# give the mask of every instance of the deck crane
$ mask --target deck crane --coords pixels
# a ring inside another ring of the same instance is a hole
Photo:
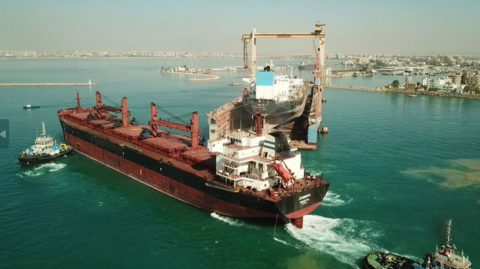
[[[155,138],[166,132],[159,129],[157,126],[162,126],[167,128],[174,129],[191,133],[191,148],[194,149],[198,147],[200,130],[198,126],[198,112],[193,112],[191,116],[190,124],[182,124],[174,122],[167,120],[159,119],[158,117],[157,108],[155,103],[151,102],[150,106],[150,110],[151,118],[149,124],[151,129],[151,133]]]
[[[98,118],[102,118],[103,113],[101,112],[104,111],[108,111],[116,113],[121,113],[122,115],[122,126],[128,126],[129,124],[128,120],[131,115],[131,111],[128,111],[127,104],[127,98],[123,96],[121,106],[120,108],[111,106],[108,106],[102,103],[102,98],[101,94],[97,90],[96,95],[96,104],[94,108],[96,110]],[[77,109],[80,110],[79,97],[77,94]]]

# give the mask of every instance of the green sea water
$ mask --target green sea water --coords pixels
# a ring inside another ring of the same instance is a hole
[[[78,154],[73,154],[49,164],[28,168],[20,167],[15,156],[33,143],[42,121],[46,123],[47,133],[61,139],[62,134],[56,113],[57,109],[75,106],[75,93],[80,92],[82,105],[93,106],[95,90],[103,93],[105,103],[113,105],[127,95],[132,114],[144,125],[148,119],[148,105],[152,101],[178,116],[196,110],[202,115],[240,95],[241,88],[227,85],[233,80],[240,81],[242,73],[220,73],[220,80],[198,83],[189,82],[185,76],[157,73],[162,67],[194,64],[200,67],[216,67],[241,64],[241,60],[223,59],[0,59],[0,82],[86,82],[90,79],[99,85],[91,87],[0,87],[0,119],[10,120],[9,149],[0,149],[0,268],[306,268],[356,268],[363,256],[372,251],[388,251],[419,259],[424,251],[433,251],[443,236],[443,220],[453,218],[453,243],[468,255],[476,268],[480,268],[480,177],[480,101],[428,96],[409,97],[403,94],[326,89],[324,93],[323,124],[329,127],[329,134],[319,137],[317,151],[302,151],[304,168],[315,173],[322,173],[331,183],[330,191],[322,204],[305,218],[303,230],[289,225],[241,220],[212,214],[170,198]],[[352,78],[332,79],[332,84],[380,86],[390,83],[394,76],[377,76],[372,78]],[[40,109],[28,111],[21,108],[26,104],[41,105]],[[207,133],[207,118],[201,116],[202,135]],[[277,65],[299,63],[291,61],[278,61]],[[310,79],[310,71],[297,73]]]

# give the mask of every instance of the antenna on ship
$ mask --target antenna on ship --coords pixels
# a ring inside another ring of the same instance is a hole
[[[45,125],[43,121],[42,123],[42,131],[43,131],[42,135],[45,136],[46,134]]]

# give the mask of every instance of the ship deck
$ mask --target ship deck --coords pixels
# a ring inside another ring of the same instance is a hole
[[[194,150],[192,147],[191,137],[181,134],[174,134],[158,128],[160,136],[156,137],[141,138],[141,132],[144,130],[151,132],[151,127],[147,125],[132,125],[115,127],[116,122],[122,123],[120,119],[107,112],[102,112],[102,118],[90,119],[87,117],[95,110],[92,108],[87,108],[83,111],[79,112],[74,109],[63,110],[63,114],[73,121],[78,128],[84,131],[90,132],[95,131],[96,135],[99,131],[104,133],[108,140],[113,141],[110,136],[116,137],[119,142],[124,142],[142,150],[147,154],[153,157],[158,158],[164,156],[166,161],[170,161],[176,165],[186,170],[194,170],[203,174],[213,174],[215,170],[215,154],[209,152],[207,148],[202,146],[197,146]],[[157,151],[158,148],[161,152]]]

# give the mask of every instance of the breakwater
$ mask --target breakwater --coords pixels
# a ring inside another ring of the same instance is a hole
[[[160,72],[163,73],[175,74],[190,75],[199,76],[203,78],[190,78],[189,81],[197,82],[206,81],[217,80],[220,78],[219,76],[207,74],[197,73],[180,72],[174,71],[170,71],[166,72]]]
[[[0,83],[0,86],[93,86],[97,85],[97,83]]]

